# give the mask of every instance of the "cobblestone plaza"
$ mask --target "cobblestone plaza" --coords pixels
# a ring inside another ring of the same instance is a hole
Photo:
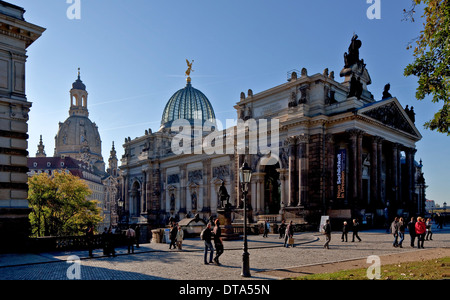
[[[169,250],[168,244],[155,243],[145,244],[136,249],[134,254],[128,254],[126,248],[117,248],[117,257],[104,257],[100,248],[94,254],[94,258],[88,258],[88,252],[84,251],[60,253],[20,254],[0,255],[0,280],[68,280],[67,271],[73,264],[68,263],[67,258],[73,255],[77,256],[81,259],[80,274],[82,280],[218,280],[241,280],[242,252],[242,241],[225,241],[225,253],[221,257],[222,266],[208,265],[203,265],[203,242],[198,238],[184,239],[182,251],[176,250]],[[411,257],[429,249],[444,248],[450,246],[450,231],[448,226],[441,230],[435,229],[432,241],[425,241],[425,250],[409,247],[409,235],[406,235],[403,248],[392,248],[392,235],[382,231],[366,231],[360,232],[361,242],[341,242],[340,232],[333,232],[329,251],[323,248],[324,236],[313,232],[299,233],[295,235],[295,248],[283,248],[283,239],[279,239],[278,235],[270,233],[268,239],[261,236],[249,236],[250,269],[252,277],[245,279],[258,280],[276,280],[281,278],[270,275],[268,271],[281,270],[289,270],[290,268],[365,258],[371,255],[381,256],[398,252]]]

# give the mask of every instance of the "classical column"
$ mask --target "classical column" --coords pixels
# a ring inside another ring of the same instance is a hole
[[[382,203],[382,188],[383,184],[382,179],[382,155],[383,143],[384,139],[380,137],[379,137],[377,141],[377,184],[378,182],[377,189],[377,203],[380,204]]]
[[[308,190],[307,189],[307,166],[308,162],[307,155],[307,148],[309,140],[309,135],[303,134],[297,137],[298,146],[297,144],[298,174],[298,201],[297,206],[302,206],[306,204],[306,198]],[[293,204],[296,202],[292,203]]]
[[[257,180],[252,175],[251,186],[251,206],[254,211],[256,211],[257,195]]]
[[[277,169],[280,175],[279,174],[280,182],[280,193],[281,191],[280,198],[280,212],[286,205],[286,196],[288,196],[286,186],[288,175],[287,177],[288,170],[284,169]]]
[[[254,173],[252,176],[252,180],[254,176],[256,191],[256,199],[254,200],[255,206],[253,206],[253,211],[256,213],[260,213],[264,211],[264,173]]]
[[[408,148],[405,150],[406,154],[406,179],[405,177],[406,183],[406,195],[408,203],[412,203],[410,202],[413,201],[414,179],[414,160],[415,154],[417,150],[413,148]]]
[[[362,151],[363,134],[364,134],[361,130],[358,135],[357,146],[357,188],[358,190],[357,195],[358,203],[361,203],[363,197],[363,193],[362,182],[363,181],[362,176],[363,162],[362,158],[363,150]]]
[[[376,136],[375,135],[372,139],[371,156],[370,160],[371,164],[370,183],[370,195],[371,197],[370,202],[370,206],[374,208],[377,206],[379,197],[378,192],[379,178],[378,174],[381,167],[381,166],[378,165],[379,161],[378,157],[380,154],[378,153],[378,149],[379,141],[380,137]]]
[[[198,211],[200,212],[205,211],[208,206],[208,199],[211,199],[211,191],[210,182],[212,178],[211,177],[211,160],[210,158],[206,158],[203,162],[203,192],[201,205],[199,201],[198,206]],[[238,191],[240,190],[239,188]]]
[[[358,176],[357,167],[357,159],[358,155],[357,146],[359,130],[352,129],[347,131],[349,135],[350,145],[349,149],[350,153],[349,158],[350,166],[349,170],[350,174],[349,178],[351,179],[351,183],[350,184],[351,190],[349,194],[351,194],[351,198],[354,202],[357,198],[358,194],[358,186],[357,181],[358,183],[357,174]]]
[[[124,209],[125,211],[129,211],[130,209],[130,205],[129,188],[129,177],[125,170],[124,172],[123,179],[124,184],[124,188],[123,195],[124,199],[123,199],[125,204],[124,205]]]
[[[335,140],[334,135],[330,134],[328,134],[325,136],[327,148],[327,165],[326,169],[328,177],[328,181],[327,182],[328,187],[325,189],[328,191],[327,196],[327,201],[334,200],[335,194],[335,167],[335,155],[336,157]]]
[[[289,145],[289,196],[287,205],[290,206],[294,205],[295,201],[296,193],[296,184],[295,180],[296,176],[295,174],[296,168],[296,146],[297,138],[295,137],[288,137],[287,141]]]
[[[399,168],[399,146],[401,146],[397,143],[393,143],[392,146],[392,172],[391,177],[392,193],[391,202],[392,200],[391,206],[393,205],[394,208],[397,208],[398,202],[398,196],[399,184],[398,180]]]
[[[147,198],[147,181],[148,173],[147,169],[145,170],[143,170],[143,178],[141,190],[141,198],[140,213],[146,213],[147,209],[146,210],[147,202],[146,204]]]
[[[186,213],[186,209],[187,191],[187,175],[186,164],[184,164],[180,166],[180,187],[179,189],[180,193],[179,200],[180,198],[180,203],[179,212]]]
[[[265,174],[263,172],[262,175],[260,179],[260,193],[261,197],[258,200],[259,204],[258,211],[261,213],[265,213],[265,201],[264,184],[264,178]]]
[[[161,208],[159,209],[165,213],[167,211],[166,208],[166,193],[165,189],[166,185],[166,169],[163,169],[161,172],[161,179],[160,179],[163,184],[161,185],[160,196],[160,200],[159,198],[160,203],[159,207]]]

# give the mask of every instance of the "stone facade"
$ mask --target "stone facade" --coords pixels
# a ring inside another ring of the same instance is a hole
[[[0,230],[1,248],[19,247],[29,232],[27,186],[27,161],[28,119],[32,103],[28,102],[25,92],[25,65],[27,58],[26,52],[28,47],[41,36],[45,29],[25,21],[24,16],[25,9],[0,0],[0,33],[2,41],[0,45],[0,179]]]
[[[371,224],[379,224],[385,221],[386,214],[414,215],[423,213],[425,185],[417,186],[422,167],[415,162],[415,144],[422,138],[414,123],[414,114],[403,108],[398,99],[390,95],[388,85],[379,101],[367,88],[372,82],[365,64],[357,50],[362,44],[355,36],[352,40],[341,75],[343,82],[338,82],[333,72],[326,69],[321,73],[309,75],[306,69],[289,73],[287,82],[258,93],[249,89],[247,95],[242,92],[235,106],[240,125],[226,129],[217,136],[225,136],[221,154],[208,155],[206,150],[188,155],[177,155],[171,152],[171,142],[177,135],[166,130],[146,134],[133,140],[127,138],[124,144],[125,154],[120,168],[123,176],[122,196],[125,202],[125,215],[130,217],[127,222],[155,225],[167,222],[168,217],[182,218],[198,213],[206,219],[217,214],[217,192],[222,180],[226,184],[232,205],[239,208],[242,204],[242,194],[238,178],[239,167],[246,161],[254,171],[248,197],[253,221],[268,219],[278,221],[284,218],[299,221],[318,222],[319,216],[325,214],[339,218],[349,218],[358,217]],[[261,138],[261,133],[252,127],[252,120],[278,121],[279,127],[269,129],[267,141],[275,151],[263,153],[251,151],[252,139]],[[242,129],[246,142],[240,145],[238,133]],[[226,152],[230,144],[234,145],[233,153]]]

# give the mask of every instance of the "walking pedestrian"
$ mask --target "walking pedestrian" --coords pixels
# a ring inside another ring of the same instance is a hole
[[[264,222],[264,230],[263,237],[268,237],[269,230],[270,228],[270,224],[267,220],[265,221]]]
[[[343,224],[342,233],[342,237],[341,238],[343,243],[345,238],[345,242],[348,242],[348,234],[349,228],[348,230],[348,225],[347,221],[344,221]]]
[[[395,217],[393,222],[391,224],[391,228],[390,226],[391,232],[394,237],[393,247],[398,247],[398,240],[399,222],[398,217]]]
[[[438,227],[439,229],[443,229],[443,220],[444,222],[443,217],[441,214],[437,214],[437,219]]]
[[[404,240],[405,230],[406,225],[402,216],[401,218],[400,216],[399,221],[398,234],[400,239],[398,243],[398,245],[401,249],[402,248],[402,244]]]
[[[136,248],[140,248],[139,244],[140,242],[140,225],[137,225],[135,229],[135,236]]]
[[[212,235],[211,228],[211,222],[208,222],[207,226],[202,232],[201,236],[204,241],[205,248],[204,249],[204,264],[213,263],[214,248],[211,242]],[[207,256],[208,250],[210,251],[209,262],[207,260]]]
[[[353,229],[352,242],[356,241],[355,240],[355,236],[359,241],[360,243],[361,241],[361,239],[358,234],[360,225],[358,221],[356,220],[358,219],[353,219],[353,226],[352,231]]]
[[[219,261],[219,257],[223,254],[224,250],[223,240],[221,236],[221,232],[220,223],[219,219],[216,219],[215,222],[215,226],[213,230],[214,236],[214,243],[216,254],[214,258],[214,263],[219,266],[221,265]]]
[[[285,232],[285,236],[284,245],[285,247],[289,247],[291,240],[292,239],[293,239],[294,230],[293,226],[293,222],[291,221],[290,221],[286,228]],[[292,245],[293,247],[293,242]]]
[[[407,226],[410,236],[410,245],[413,249],[414,248],[414,244],[416,236],[415,225],[416,223],[414,217],[411,217],[411,219]]]
[[[172,223],[171,224],[171,228],[169,234],[170,240],[170,244],[169,249],[172,249],[172,245],[174,250],[175,248],[176,250],[176,239],[178,230],[175,222],[174,222]]]
[[[132,253],[134,253],[135,233],[135,232],[131,225],[130,225],[126,232],[127,243],[128,247],[128,252],[129,254],[131,249]]]
[[[279,228],[279,239],[283,238],[285,234],[286,228],[285,220],[283,219],[281,224]]]
[[[426,236],[425,240],[428,240],[428,238],[431,242],[432,238],[432,234],[433,236],[432,229],[432,221],[429,217],[426,222]]]
[[[109,255],[108,252],[107,237],[108,231],[107,227],[104,227],[104,230],[102,234],[102,238],[103,252],[104,255]]]
[[[94,235],[94,227],[91,225],[89,225],[86,231],[86,238],[89,254],[90,257],[93,257],[93,253]]]
[[[331,220],[327,219],[325,225],[323,227],[324,234],[326,238],[326,243],[324,244],[324,248],[329,249],[329,244],[331,240],[331,228],[330,221]]]
[[[176,240],[177,248],[180,250],[182,250],[182,244],[184,237],[184,232],[179,224],[177,224],[177,231]]]
[[[103,236],[105,240],[104,239],[105,245],[105,249],[104,251],[108,257],[112,255],[114,258],[116,255],[115,248],[115,244],[114,235],[111,227],[110,226],[108,230],[107,230],[105,235]]]
[[[424,242],[426,231],[426,225],[423,218],[419,216],[415,225],[415,229],[418,241],[418,248],[424,248]]]

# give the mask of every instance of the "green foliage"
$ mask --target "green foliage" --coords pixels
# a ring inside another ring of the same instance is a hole
[[[92,193],[85,182],[79,178],[69,173],[61,172],[56,172],[51,176],[46,173],[43,173],[30,177],[28,181],[29,189],[28,198],[32,211],[29,216],[32,228],[32,234],[35,236],[57,236],[80,235],[89,223],[95,226],[101,221],[100,210],[97,206],[96,201],[90,201],[86,199]]]
[[[416,93],[416,99],[423,100],[427,95],[432,95],[432,102],[437,103],[442,103],[442,108],[435,114],[433,119],[425,123],[426,128],[450,135],[449,127],[450,121],[450,14],[450,0],[413,0],[413,5],[412,9],[405,13],[411,16],[414,12],[414,7],[421,4],[425,5],[423,18],[425,19],[424,27],[416,41],[416,46],[414,49],[414,54],[415,60],[405,68],[404,72],[405,76],[409,76],[413,75],[418,77],[418,87]],[[413,48],[410,44],[407,48]]]

